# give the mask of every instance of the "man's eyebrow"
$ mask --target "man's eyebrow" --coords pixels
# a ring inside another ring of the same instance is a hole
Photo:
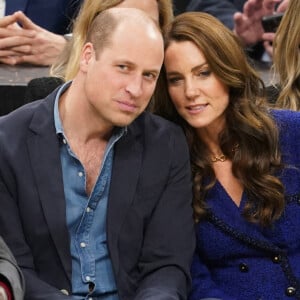
[[[133,62],[128,60],[124,60],[120,59],[121,60],[116,60],[115,64],[122,64],[127,65],[131,67],[135,67],[138,65]],[[157,73],[157,75],[160,71],[161,67],[160,68],[154,69],[144,69],[143,73],[147,72],[152,73]]]

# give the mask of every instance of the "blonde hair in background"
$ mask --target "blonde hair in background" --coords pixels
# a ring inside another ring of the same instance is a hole
[[[288,7],[283,17],[280,25],[275,35],[273,65],[275,73],[279,77],[280,92],[277,100],[275,106],[279,108],[291,109],[296,111],[300,110],[300,36],[300,19],[299,21],[300,4],[300,0],[290,0]]]
[[[59,77],[66,81],[73,79],[79,69],[80,54],[83,46],[86,41],[87,33],[90,26],[95,17],[101,12],[105,10],[118,5],[125,0],[84,0],[78,15],[73,24],[73,34],[71,40],[67,44],[63,52],[55,64],[51,66],[50,74],[53,76]],[[161,29],[173,19],[172,0],[157,0],[159,13],[159,24]]]

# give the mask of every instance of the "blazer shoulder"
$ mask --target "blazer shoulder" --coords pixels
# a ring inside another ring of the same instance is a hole
[[[42,126],[45,122],[49,122],[49,120],[53,119],[53,115],[55,95],[54,92],[47,97],[43,99],[24,105],[20,107],[6,115],[0,117],[0,137],[4,136],[17,138],[18,136],[23,134],[27,130],[34,119],[37,127]]]
[[[132,127],[134,128],[142,134],[143,134],[146,139],[152,139],[153,141],[157,139],[161,141],[172,138],[185,139],[183,131],[181,127],[173,122],[172,122],[152,113],[148,112],[145,112],[137,118],[134,122]]]

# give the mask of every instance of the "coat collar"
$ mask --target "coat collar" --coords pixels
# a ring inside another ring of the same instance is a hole
[[[242,216],[243,206],[247,200],[247,196],[244,192],[241,207],[237,207],[219,182],[217,182],[210,192],[208,203],[210,210],[210,222],[211,222],[226,234],[234,238],[239,240],[248,245],[266,251],[280,253],[281,249],[271,243],[268,237],[264,235],[265,231],[258,224],[250,223]]]
[[[139,176],[141,168],[143,151],[140,121],[143,117],[142,116],[128,126],[126,134],[120,139],[116,145],[115,150],[111,181],[108,205],[107,220],[107,236],[110,253],[116,274],[118,274],[119,266],[119,256],[117,251],[118,247],[117,245],[119,233],[127,211],[130,207],[134,199]]]
[[[55,132],[54,121],[54,103],[56,91],[51,94],[39,104],[39,108],[35,112],[29,127],[31,133],[28,137],[27,142],[27,146],[34,176],[37,183],[37,187],[43,211],[48,225],[49,231],[56,247],[63,266],[69,280],[71,280],[71,268],[70,246],[69,235],[66,223],[66,207],[64,198],[64,194],[61,165],[60,161],[59,142],[58,138]]]

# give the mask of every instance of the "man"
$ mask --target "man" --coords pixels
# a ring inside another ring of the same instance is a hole
[[[57,300],[70,299],[64,293],[72,295],[72,299],[141,299],[158,300],[185,299],[188,291],[190,262],[194,247],[194,237],[191,204],[191,189],[188,150],[183,133],[176,125],[144,111],[154,90],[163,60],[163,40],[157,25],[139,9],[113,8],[99,14],[91,25],[81,56],[80,69],[72,82],[67,83],[44,99],[25,106],[0,119],[0,231],[11,248],[26,278],[26,300]]]
[[[0,62],[13,65],[23,63],[29,63],[39,65],[51,65],[62,51],[67,42],[63,35],[70,33],[72,19],[75,17],[80,7],[81,0],[53,0],[49,1],[45,0],[0,0]]]

